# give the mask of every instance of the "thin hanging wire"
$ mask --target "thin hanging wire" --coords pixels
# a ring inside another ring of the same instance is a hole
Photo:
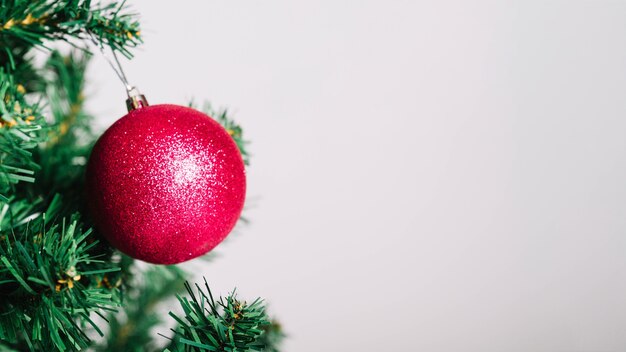
[[[130,97],[131,90],[135,88],[129,84],[128,80],[125,74],[122,66],[116,54],[115,50],[111,49],[111,50],[115,63],[108,56],[104,48],[104,46],[99,43],[91,32],[88,32],[90,38],[94,45],[99,48],[104,58],[124,85],[128,96]]]

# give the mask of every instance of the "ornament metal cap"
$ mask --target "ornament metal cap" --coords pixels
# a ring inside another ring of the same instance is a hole
[[[129,112],[138,109],[149,106],[147,100],[143,94],[142,95],[136,87],[132,87],[127,90],[128,95],[128,99],[126,101],[126,105]]]

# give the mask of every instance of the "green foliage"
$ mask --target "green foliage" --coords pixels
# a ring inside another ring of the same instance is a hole
[[[83,110],[83,89],[87,55],[75,53],[65,57],[53,51],[43,68],[35,68],[28,53],[34,46],[45,48],[47,40],[81,38],[92,32],[101,42],[115,46],[132,46],[137,43],[138,27],[125,16],[116,13],[122,7],[109,5],[89,11],[90,1],[5,1],[0,8],[0,186],[0,324],[1,349],[48,351],[79,350],[91,346],[90,336],[104,334],[92,316],[117,309],[122,300],[123,276],[120,258],[110,246],[99,241],[77,212],[84,212],[81,195],[84,167],[93,139],[89,126],[90,118]]]
[[[264,326],[264,332],[259,338],[259,343],[265,347],[264,352],[280,352],[279,348],[286,336],[283,331],[281,326],[279,322],[274,320],[269,324]]]
[[[176,266],[152,266],[139,275],[126,278],[128,285],[128,290],[125,294],[124,311],[117,314],[112,314],[108,317],[110,330],[107,336],[106,343],[98,348],[102,351],[143,351],[158,351],[154,338],[154,328],[163,322],[158,308],[160,303],[178,293],[184,289],[185,273]]]
[[[279,325],[268,321],[262,301],[257,300],[250,304],[237,300],[234,294],[216,302],[199,289],[197,297],[184,283],[186,274],[176,266],[141,266],[109,245],[92,229],[83,194],[85,165],[96,137],[91,128],[92,118],[84,109],[85,72],[90,55],[81,45],[95,40],[98,46],[108,46],[130,58],[130,49],[142,42],[136,17],[125,12],[124,2],[114,1],[100,5],[87,0],[0,0],[0,351],[158,351],[160,342],[154,336],[154,329],[163,322],[158,305],[187,289],[191,299],[178,297],[184,312],[184,319],[170,313],[180,325],[169,349],[177,351],[187,351],[209,346],[217,351],[276,351],[282,335]],[[248,158],[241,128],[224,111],[216,112],[206,105],[205,110],[227,129],[239,147],[247,164]],[[64,56],[59,51],[50,51],[43,65],[35,64],[33,49],[49,50],[50,41],[61,40],[81,49]]]
[[[83,92],[85,79],[84,75],[89,59],[87,54],[73,52],[66,56],[62,56],[59,52],[53,51],[46,63],[42,72],[46,80],[46,98],[49,108],[46,144],[36,150],[34,157],[40,168],[36,174],[38,193],[50,192],[61,193],[67,201],[78,205],[83,197],[83,180],[86,163],[95,137],[91,129],[92,116],[85,112],[83,108],[84,100]],[[75,210],[82,210],[79,205]]]
[[[32,151],[42,139],[42,126],[45,122],[39,113],[37,105],[30,105],[26,102],[23,92],[23,87],[14,83],[14,78],[0,67],[0,197],[0,201],[8,201],[7,192],[14,189],[14,185],[21,181],[34,182],[34,172],[39,168],[32,158]]]
[[[2,203],[0,247],[0,311],[0,339],[13,345],[25,344],[29,349],[42,351],[78,349],[88,346],[90,340],[82,323],[86,323],[102,336],[101,329],[91,320],[90,314],[114,309],[119,303],[118,290],[104,287],[100,284],[104,275],[119,270],[113,263],[102,260],[107,256],[96,254],[97,243],[91,235],[91,230],[82,228],[78,216],[54,221],[59,209],[60,197],[54,197],[45,213],[37,214],[30,211],[33,207],[21,202],[14,207],[9,203]]]
[[[237,299],[235,291],[225,298],[220,297],[216,302],[205,279],[205,287],[206,291],[196,284],[196,293],[187,282],[186,286],[188,297],[178,295],[178,300],[185,315],[181,317],[174,313],[169,313],[179,324],[172,342],[168,349],[170,351],[245,351],[257,351],[272,350],[273,346],[265,346],[268,340],[261,338],[270,324],[264,308],[263,300],[257,299],[250,303]]]
[[[15,58],[25,54],[24,49],[35,46],[47,48],[46,42],[53,40],[69,41],[73,39],[84,39],[92,33],[103,44],[117,50],[129,58],[131,54],[128,48],[141,44],[139,25],[134,16],[123,12],[123,4],[110,3],[103,5],[93,5],[91,0],[57,0],[41,1],[19,0],[1,0],[0,13],[0,47],[4,49],[2,61],[8,61],[13,69],[17,66]]]

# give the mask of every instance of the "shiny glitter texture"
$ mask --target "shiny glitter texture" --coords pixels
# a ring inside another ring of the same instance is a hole
[[[113,246],[134,258],[157,264],[172,264],[182,262],[205,254],[221,242],[232,229],[239,217],[244,203],[246,183],[244,165],[237,146],[224,128],[206,115],[190,108],[173,105],[155,105],[134,110],[116,122],[103,134],[94,147],[87,169],[87,186],[88,202],[97,227]]]

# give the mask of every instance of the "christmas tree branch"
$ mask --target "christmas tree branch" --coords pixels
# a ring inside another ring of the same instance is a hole
[[[92,118],[84,109],[85,71],[89,56],[81,42],[96,40],[97,46],[107,46],[130,58],[130,49],[142,43],[136,16],[128,13],[123,2],[113,1],[100,5],[88,0],[0,0],[0,333],[0,351],[56,351],[98,349],[105,351],[134,351],[157,350],[153,329],[160,322],[158,303],[183,290],[184,273],[175,267],[150,267],[140,272],[133,259],[121,254],[92,232],[83,194],[85,165],[95,139],[91,127]],[[276,351],[282,336],[280,326],[268,320],[263,303],[257,299],[251,305],[238,300],[234,293],[215,302],[207,286],[195,294],[187,284],[189,298],[178,297],[185,315],[170,314],[180,325],[169,347],[173,351],[189,351],[208,347],[216,351]],[[226,128],[237,144],[247,164],[249,158],[241,127],[232,120],[227,111],[215,111],[207,104],[204,109]],[[32,48],[49,50],[51,41],[61,40],[81,49],[66,56],[52,50],[43,67],[35,67]],[[109,333],[101,344],[95,345],[91,338],[104,335],[99,321],[94,320],[95,315],[109,321]]]
[[[13,83],[11,76],[4,74],[2,121],[4,125],[0,132],[9,136],[21,132],[25,152],[21,152],[20,145],[9,138],[0,140],[0,146],[6,145],[2,155],[0,170],[15,170],[16,159],[24,164],[30,178],[18,178],[3,189],[10,191],[0,204],[0,293],[3,297],[0,307],[0,340],[20,350],[77,350],[91,345],[88,330],[102,335],[101,329],[92,320],[91,313],[100,314],[119,305],[123,285],[120,258],[109,245],[98,242],[90,230],[82,230],[75,211],[83,211],[82,182],[85,164],[93,139],[89,126],[90,116],[83,112],[83,98],[84,74],[87,62],[87,56],[74,54],[64,57],[53,51],[43,70],[38,73],[43,91],[30,94],[48,103],[46,108],[28,105],[24,88]],[[40,111],[46,111],[49,119],[44,122]],[[23,128],[35,128],[26,135]],[[58,196],[57,192],[63,193],[63,200]],[[19,185],[16,181],[30,181]]]
[[[261,351],[275,349],[277,347],[265,345],[270,342],[275,342],[275,339],[262,338],[271,324],[266,314],[266,309],[262,300],[257,299],[250,303],[238,300],[235,292],[224,298],[220,297],[216,302],[205,279],[205,290],[196,284],[195,292],[187,282],[186,287],[188,297],[178,295],[178,300],[184,312],[184,317],[180,317],[174,313],[170,312],[170,316],[179,324],[171,343],[165,351],[198,351],[202,350],[215,351]]]
[[[263,327],[263,332],[258,339],[259,339],[258,344],[264,346],[263,352],[280,352],[280,347],[282,343],[286,336],[282,329],[281,325],[277,320],[273,320],[268,324]]]
[[[102,279],[106,274],[120,270],[114,263],[107,260],[107,255],[93,254],[97,244],[90,235],[92,230],[83,230],[77,215],[67,220],[54,221],[60,210],[60,198],[54,197],[45,213],[32,212],[36,207],[25,202],[1,203],[0,231],[0,313],[0,339],[28,350],[60,350],[85,348],[90,342],[84,323],[102,336],[102,332],[90,317],[91,312],[101,315],[103,311],[114,310],[119,304],[119,290],[101,286]]]
[[[35,160],[40,166],[40,170],[36,173],[38,193],[62,193],[66,200],[79,206],[83,196],[81,187],[77,187],[83,183],[85,165],[95,137],[91,129],[92,116],[84,111],[84,93],[85,73],[89,58],[87,54],[80,52],[73,52],[66,56],[62,56],[59,52],[53,51],[46,63],[42,74],[46,79],[46,100],[48,104],[48,125],[46,143],[35,152]],[[76,210],[83,210],[81,205]]]
[[[116,314],[112,314],[108,317],[110,330],[105,344],[99,347],[99,351],[135,351],[139,352],[148,351],[157,351],[158,349],[155,345],[153,329],[162,322],[161,315],[157,308],[162,301],[184,290],[185,273],[176,266],[151,266],[140,274],[127,279],[129,289],[124,296],[124,311]]]
[[[71,38],[83,40],[93,35],[102,45],[106,45],[128,57],[132,56],[129,49],[141,43],[139,24],[133,15],[124,12],[124,2],[101,5],[92,5],[92,0],[37,1],[23,0],[3,0],[0,9],[0,46],[4,49],[0,56],[0,62],[8,61],[13,70],[16,66],[14,57],[23,54],[22,47],[35,47],[48,48],[45,42],[53,40],[60,40],[71,42]]]
[[[38,112],[38,106],[28,104],[24,95],[25,91],[23,86],[15,84],[13,76],[7,73],[0,67],[0,201],[7,202],[7,192],[12,189],[14,185],[21,181],[34,182],[33,174],[38,167],[32,157],[32,151],[42,139],[42,127],[45,123],[42,116]]]

